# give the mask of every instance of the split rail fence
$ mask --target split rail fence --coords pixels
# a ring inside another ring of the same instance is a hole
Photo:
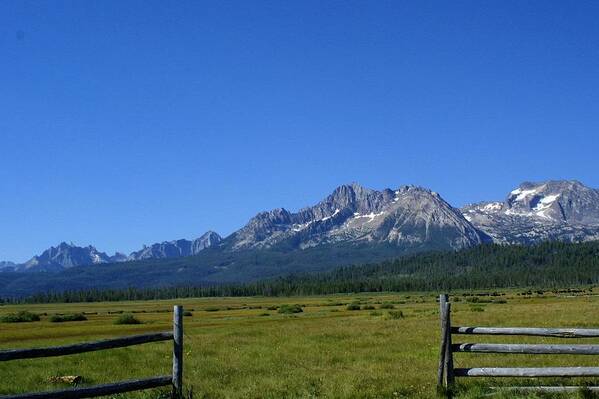
[[[130,380],[92,386],[78,387],[62,390],[43,392],[34,392],[14,395],[0,396],[1,399],[70,399],[87,398],[135,391],[166,386],[171,386],[173,398],[181,398],[183,391],[183,306],[175,306],[173,314],[173,332],[164,332],[130,336],[71,345],[41,348],[5,350],[0,352],[0,361],[8,361],[22,359],[62,356],[131,346],[160,341],[173,340],[172,375],[158,376],[149,378]]]
[[[495,367],[463,368],[454,368],[453,353],[479,353],[522,354],[599,355],[599,345],[567,344],[509,344],[487,343],[452,343],[452,335],[536,336],[541,337],[574,338],[594,338],[599,337],[599,329],[541,328],[480,327],[452,326],[451,321],[451,304],[448,300],[448,295],[444,294],[439,297],[441,321],[441,341],[437,385],[446,388],[446,392],[451,392],[451,387],[455,382],[455,377],[523,377],[527,378],[546,377],[599,377],[599,367],[575,367],[499,368]],[[570,392],[574,392],[582,388],[578,386],[524,386],[501,388],[517,391]],[[584,387],[592,391],[599,392],[599,387]]]

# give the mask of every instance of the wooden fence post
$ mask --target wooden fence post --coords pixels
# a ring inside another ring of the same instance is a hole
[[[173,371],[172,369],[173,398],[181,398],[183,394],[183,383],[182,379],[183,375],[183,307],[179,305],[174,306],[173,319]]]
[[[451,320],[451,303],[447,302],[445,305],[445,313],[444,311],[446,337],[445,358],[444,369],[445,375],[445,383],[447,388],[451,388],[455,381],[453,360],[452,345]]]
[[[440,329],[441,333],[440,340],[440,353],[439,362],[437,383],[437,387],[440,388],[443,386],[445,357],[447,342],[447,334],[445,328],[445,305],[448,299],[448,294],[442,294],[439,296],[440,318]]]

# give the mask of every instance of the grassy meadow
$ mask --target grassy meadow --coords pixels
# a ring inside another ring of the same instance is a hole
[[[51,346],[142,333],[171,330],[172,306],[180,303],[193,315],[185,317],[185,386],[193,389],[193,398],[429,398],[437,396],[435,383],[439,348],[439,317],[436,296],[431,293],[371,294],[281,298],[209,298],[159,301],[0,306],[0,316],[25,310],[42,315],[40,321],[17,323],[0,323],[0,349]],[[95,384],[127,379],[171,374],[171,342],[159,342],[139,346],[61,357],[0,362],[0,394],[56,389],[64,387],[50,382],[52,376],[81,375],[85,384]],[[518,291],[505,291],[498,297],[453,295],[453,325],[576,327],[599,327],[599,297],[588,291],[575,293],[532,293],[523,295]],[[455,367],[484,366],[597,366],[598,356],[505,355],[462,354],[455,355]],[[458,379],[458,398],[482,398],[488,392],[484,386],[540,384],[533,380]],[[573,342],[578,341],[528,337],[454,336],[454,342]],[[51,316],[62,313],[83,313],[88,320],[52,323]],[[143,324],[118,326],[114,320],[126,313],[132,313]],[[542,380],[543,384],[599,384],[592,380]],[[302,313],[279,314],[277,308],[286,304],[300,304]],[[159,397],[161,390],[126,395],[126,397]],[[582,391],[569,397],[594,397]],[[512,392],[499,397],[517,397]],[[584,343],[599,343],[591,338]],[[548,397],[532,395],[519,397]]]

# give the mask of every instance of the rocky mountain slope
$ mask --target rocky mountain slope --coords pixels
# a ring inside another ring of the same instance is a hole
[[[112,258],[105,253],[98,251],[94,246],[80,247],[62,241],[58,246],[47,249],[40,255],[36,255],[26,262],[15,266],[14,269],[18,271],[46,271],[50,272],[57,271],[72,267],[84,265],[92,265],[113,262]]]
[[[572,242],[599,240],[599,190],[590,188],[577,181],[548,181],[539,183],[525,182],[509,193],[506,199],[502,202],[485,202],[467,206],[461,209],[465,218],[480,230],[492,237],[495,242],[507,244],[528,244],[551,240],[558,240]]]
[[[230,250],[273,248],[304,249],[326,244],[345,243],[361,244],[365,243],[378,244],[384,243],[407,248],[448,249],[457,249],[480,244],[488,239],[469,223],[458,210],[454,209],[436,193],[420,187],[405,186],[396,190],[386,189],[379,191],[368,189],[356,184],[339,186],[332,194],[314,206],[302,209],[294,214],[282,208],[259,214],[250,220],[248,224],[224,240],[224,245]]]
[[[184,239],[159,243],[154,244],[150,246],[145,246],[140,251],[132,252],[129,256],[127,260],[162,259],[167,258],[182,257],[196,255],[201,251],[205,249],[219,244],[222,239],[218,234],[212,231],[209,231],[195,240],[186,240]]]

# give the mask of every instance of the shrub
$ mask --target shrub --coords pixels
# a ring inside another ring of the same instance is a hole
[[[378,311],[372,311],[371,313],[370,311],[370,316],[381,316],[382,314],[382,312]]]
[[[400,310],[392,310],[387,313],[389,319],[400,319],[404,318],[404,315],[402,311]]]
[[[285,314],[301,313],[303,311],[302,307],[298,304],[290,305],[286,304],[279,306],[278,313]]]
[[[394,309],[395,307],[392,303],[388,302],[383,302],[385,303],[381,304],[379,308],[382,309]]]
[[[26,311],[21,311],[17,313],[8,314],[4,316],[0,317],[0,322],[9,323],[28,322],[39,321],[40,319],[39,315],[37,314]]]
[[[184,317],[189,317],[193,316],[193,313],[191,311],[187,310],[188,311],[184,311],[183,314]]]
[[[56,314],[50,317],[50,322],[55,322],[53,323],[60,322],[83,321],[87,320],[87,317],[81,313],[76,313],[78,314],[72,314],[60,315]]]
[[[117,318],[114,323],[115,324],[119,325],[130,324],[142,324],[141,321],[131,314],[123,314]]]
[[[270,306],[269,306],[265,309],[270,310],[277,310],[278,308],[278,306],[274,305]]]
[[[352,303],[347,305],[346,309],[352,311],[356,310],[360,310],[361,309],[360,305],[356,303]]]
[[[266,316],[270,316],[270,313],[264,312],[262,313],[261,313],[258,315],[264,317]]]
[[[473,306],[469,309],[473,312],[483,312],[486,310],[482,307],[478,306]]]
[[[204,310],[208,312],[215,312],[221,310],[219,307],[213,306],[211,306],[204,309]]]
[[[362,310],[374,310],[375,308],[374,306],[370,305],[364,305],[362,308]]]

